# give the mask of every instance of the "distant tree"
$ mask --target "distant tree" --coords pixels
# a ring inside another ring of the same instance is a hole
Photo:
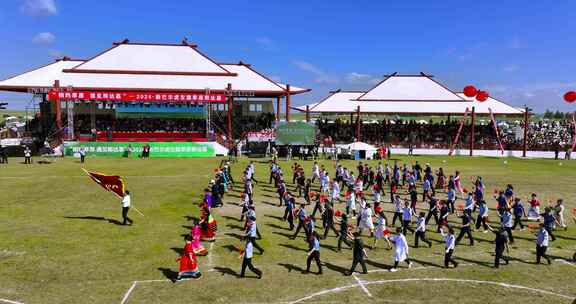
[[[550,119],[553,118],[553,114],[550,110],[546,109],[546,110],[543,117],[546,119]]]
[[[563,119],[563,115],[564,117],[563,113],[557,110],[556,111],[554,114],[554,119]]]

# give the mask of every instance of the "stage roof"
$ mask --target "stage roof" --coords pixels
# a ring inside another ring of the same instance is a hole
[[[359,105],[361,113],[382,114],[436,115],[461,114],[465,113],[466,109],[471,110],[475,107],[475,113],[480,115],[489,114],[489,108],[494,114],[507,115],[523,115],[523,111],[508,105],[490,96],[485,102],[480,102],[472,98],[467,98],[461,93],[456,93],[434,80],[428,75],[394,75],[386,76],[383,81],[367,92],[355,91],[335,91],[319,102],[308,105],[311,113],[341,114],[356,112]],[[294,108],[300,111],[306,111],[306,105]]]
[[[250,65],[241,62],[236,64],[223,64],[217,63],[197,50],[196,46],[183,42],[183,44],[155,44],[131,43],[124,41],[88,60],[77,60],[63,59],[28,72],[0,81],[0,90],[26,92],[30,89],[51,89],[57,79],[61,88],[71,87],[75,90],[146,91],[204,91],[208,89],[213,92],[223,92],[230,83],[234,92],[247,92],[243,96],[258,96],[281,96],[287,94],[286,85],[274,81],[253,69]],[[289,93],[293,95],[310,91],[307,89],[291,86]]]

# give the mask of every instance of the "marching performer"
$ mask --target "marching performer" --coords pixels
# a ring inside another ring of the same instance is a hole
[[[240,274],[240,278],[244,278],[245,276],[245,272],[246,268],[248,268],[257,275],[258,279],[262,279],[262,271],[261,271],[253,266],[252,262],[253,254],[253,240],[252,238],[248,238],[243,253],[243,260]]]
[[[449,268],[449,264],[452,263],[455,269],[458,265],[458,264],[452,257],[455,247],[456,244],[453,227],[449,227],[448,229],[448,233],[444,232],[443,228],[440,228],[440,232],[445,241],[445,251],[444,266],[445,268]]]
[[[388,271],[393,272],[399,271],[397,268],[399,263],[404,261],[408,264],[408,268],[412,268],[412,264],[408,257],[408,246],[406,238],[402,233],[402,228],[397,226],[396,231],[396,235],[391,237],[390,240],[395,246],[394,259],[394,266]]]
[[[192,244],[188,236],[185,237],[186,243],[183,249],[182,256],[178,260],[180,263],[178,276],[176,280],[179,281],[186,278],[198,278],[202,275],[198,269],[196,258],[194,253]]]
[[[193,228],[191,230],[192,243],[192,247],[193,251],[196,256],[204,256],[208,254],[208,250],[203,247],[200,240],[201,236],[200,227],[199,223],[197,219],[195,219]]]
[[[386,221],[385,212],[381,211],[378,213],[377,224],[374,235],[374,240],[373,244],[372,249],[375,249],[377,241],[383,238],[387,242],[388,246],[388,249],[391,249],[391,244],[388,238],[389,238],[389,230],[386,225],[387,219]]]

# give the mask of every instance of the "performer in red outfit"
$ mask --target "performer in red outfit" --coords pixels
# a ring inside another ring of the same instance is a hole
[[[181,280],[185,278],[198,278],[202,275],[198,269],[196,258],[194,253],[192,243],[188,235],[186,238],[186,243],[183,250],[182,256],[178,259],[180,263],[178,276],[176,280]]]
[[[210,209],[207,203],[203,202],[201,206],[202,210],[200,221],[200,230],[201,240],[206,241],[210,241],[210,242],[215,240],[217,228],[217,224],[214,218],[211,214]]]

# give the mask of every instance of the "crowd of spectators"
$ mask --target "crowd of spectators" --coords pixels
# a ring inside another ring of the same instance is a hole
[[[360,140],[375,145],[391,145],[395,147],[430,148],[448,148],[456,135],[461,122],[456,120],[449,121],[383,120],[372,122],[362,122],[360,134]],[[568,121],[559,121],[543,120],[530,123],[528,130],[528,147],[532,150],[563,150],[572,145],[572,137],[574,133],[573,125]],[[337,119],[333,121],[318,120],[317,125],[322,138],[330,136],[333,143],[348,143],[354,140],[356,135],[356,124]],[[513,122],[498,122],[498,133],[505,150],[521,149],[523,144],[523,122],[518,120]],[[480,149],[498,149],[498,145],[495,128],[490,120],[481,120],[475,126],[475,148]],[[470,124],[464,124],[457,145],[464,146],[469,145],[471,129]]]
[[[122,118],[114,119],[109,116],[103,116],[95,118],[96,131],[105,131],[109,130],[114,131],[123,131],[162,132],[203,132],[205,129],[205,119],[187,119],[173,118],[169,119],[151,118]],[[89,116],[76,116],[75,127],[76,132],[86,134],[91,132],[91,121]]]

